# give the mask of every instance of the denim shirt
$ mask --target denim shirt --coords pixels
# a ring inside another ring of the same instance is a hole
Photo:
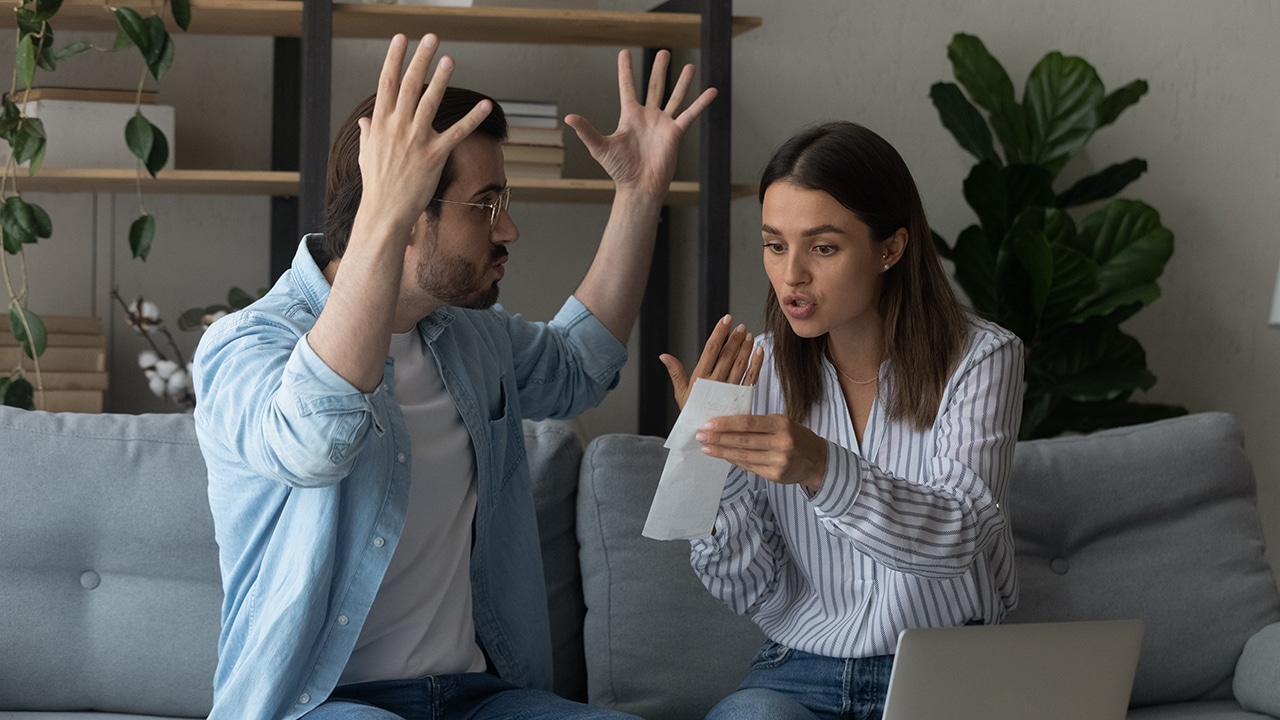
[[[393,361],[388,357],[381,385],[371,393],[360,392],[325,365],[305,339],[325,304],[330,287],[303,240],[291,267],[262,300],[211,325],[199,343],[193,371],[198,401],[194,420],[205,461],[225,595],[211,719],[297,718],[322,702],[336,684],[354,646],[404,527],[410,483],[410,443],[394,392]],[[520,687],[550,689],[552,668],[549,624],[538,533],[520,419],[572,416],[597,404],[616,383],[627,350],[572,296],[550,324],[530,323],[500,310],[440,309],[417,324],[471,438],[477,466],[477,491],[471,573],[476,637],[500,676]]]

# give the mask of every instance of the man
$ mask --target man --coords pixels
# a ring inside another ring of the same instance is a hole
[[[665,107],[661,100],[668,56],[660,54],[644,105],[637,101],[628,53],[619,54],[621,114],[616,132],[603,137],[581,116],[565,118],[618,186],[612,212],[593,263],[573,296],[549,325],[527,323],[492,307],[517,228],[509,216],[501,145],[506,121],[487,97],[447,87],[454,63],[442,57],[426,89],[422,88],[439,42],[429,34],[419,44],[400,81],[408,42],[399,35],[390,44],[376,93],[339,131],[330,160],[324,237],[305,238],[290,269],[263,300],[214,324],[202,339],[195,363],[197,433],[206,459],[225,593],[212,718],[501,718],[619,717],[614,713],[571,703],[550,694],[550,638],[533,504],[522,444],[521,417],[567,417],[595,405],[616,382],[647,275],[660,205],[672,178],[678,139],[716,94],[709,89],[678,113],[694,69],[685,67]]]

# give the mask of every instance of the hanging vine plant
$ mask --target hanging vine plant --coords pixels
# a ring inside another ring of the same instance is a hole
[[[17,37],[11,85],[0,109],[0,137],[10,146],[0,183],[0,228],[3,238],[3,251],[0,255],[0,272],[4,278],[9,331],[31,363],[34,384],[27,376],[26,363],[20,358],[16,366],[0,375],[0,402],[32,410],[43,388],[39,360],[47,345],[47,332],[39,316],[27,307],[28,291],[24,247],[53,236],[53,221],[43,208],[22,198],[19,168],[27,164],[29,177],[38,174],[47,150],[47,139],[41,119],[27,115],[27,104],[37,69],[53,73],[62,61],[90,50],[110,52],[136,47],[145,65],[138,83],[134,114],[123,129],[124,140],[137,161],[137,191],[139,215],[131,225],[129,235],[132,257],[146,261],[156,232],[156,220],[146,209],[141,186],[144,171],[154,177],[169,159],[169,143],[163,132],[146,118],[141,111],[143,87],[148,74],[158,82],[174,63],[175,47],[162,15],[167,9],[176,25],[186,31],[191,20],[190,0],[163,0],[149,16],[130,8],[103,6],[104,12],[112,12],[119,29],[111,48],[98,48],[86,41],[76,41],[56,50],[52,23],[63,0],[22,0],[14,10]]]

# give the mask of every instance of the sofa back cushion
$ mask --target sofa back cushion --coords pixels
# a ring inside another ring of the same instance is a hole
[[[1276,584],[1265,557],[1262,531],[1256,507],[1254,480],[1239,428],[1229,414],[1207,413],[1080,436],[1018,443],[1010,502],[1021,602],[1010,620],[1022,622],[1141,618],[1147,626],[1132,698],[1133,705],[1230,698],[1232,674],[1245,642],[1258,630],[1280,618]]]
[[[661,438],[627,435],[606,435],[591,441],[583,458],[578,498],[578,535],[586,613],[584,636],[590,702],[650,718],[666,720],[700,720],[717,701],[734,690],[746,674],[752,656],[764,638],[751,620],[732,614],[723,603],[711,597],[689,566],[689,544],[684,541],[660,542],[640,536],[667,454]]]
[[[585,703],[587,696],[582,627],[585,613],[578,556],[579,548],[575,528],[578,471],[583,452],[581,442],[568,423],[546,419],[539,422],[525,421],[523,427],[537,515],[552,634],[554,689],[557,695]]]
[[[204,717],[211,705],[222,593],[203,462],[189,415],[89,415],[28,412],[0,406],[0,644],[0,710],[95,710],[126,713]]]

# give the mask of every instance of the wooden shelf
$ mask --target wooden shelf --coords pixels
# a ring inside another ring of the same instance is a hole
[[[142,186],[143,193],[296,196],[299,185],[299,174],[294,172],[204,170],[169,170],[160,172],[156,178],[144,176]],[[137,174],[133,169],[46,169],[33,178],[20,173],[16,182],[21,192],[133,193],[137,187]],[[613,182],[604,179],[540,178],[513,178],[508,179],[517,202],[606,203],[613,199]],[[679,206],[697,205],[699,186],[697,182],[677,181],[672,183],[668,204]],[[756,189],[749,185],[733,185],[731,192],[734,198],[755,195]]]
[[[413,38],[433,31],[446,42],[470,41],[513,43],[691,48],[700,46],[700,15],[689,13],[594,11],[492,7],[449,7],[335,3],[333,7],[333,36],[347,38],[388,38],[399,31]],[[191,34],[300,37],[302,27],[302,0],[192,0]],[[56,30],[116,32],[117,26],[113,15],[100,0],[65,0],[52,23]],[[760,17],[733,17],[733,34],[737,36],[761,26]],[[151,12],[151,3],[141,0],[125,0],[114,6],[132,7],[145,14]],[[0,13],[0,27],[14,27],[14,17],[9,13]],[[169,20],[170,32],[182,33]]]

